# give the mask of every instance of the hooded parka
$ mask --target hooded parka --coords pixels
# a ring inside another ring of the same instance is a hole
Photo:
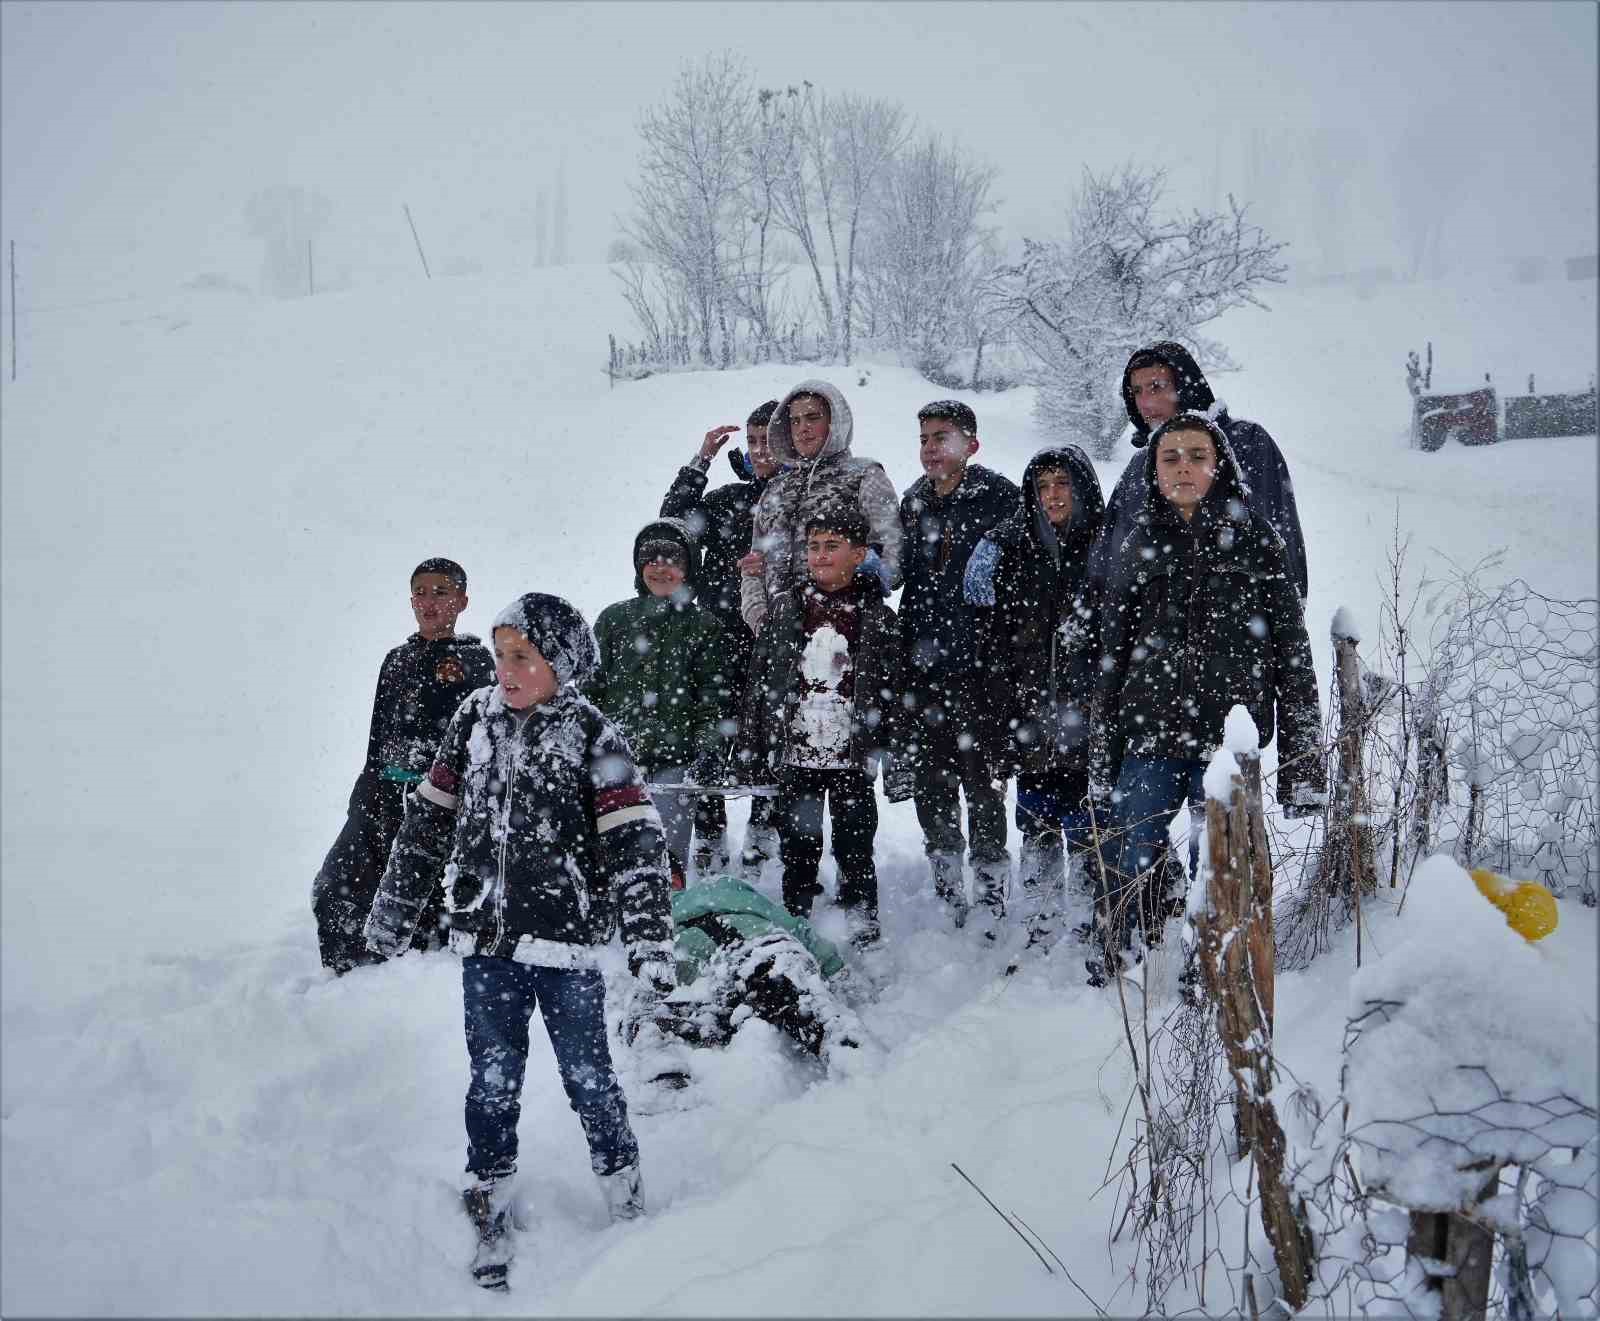
[[[761,551],[766,559],[763,576],[742,578],[742,616],[751,629],[759,634],[774,600],[805,580],[805,524],[813,515],[838,507],[858,509],[867,522],[871,546],[875,547],[889,574],[889,591],[899,586],[902,576],[902,535],[896,491],[882,464],[852,454],[853,422],[850,407],[841,392],[828,381],[808,379],[783,396],[768,425],[768,447],[774,461],[784,469],[770,480],[754,512],[751,548]],[[797,455],[790,433],[789,406],[794,397],[808,394],[827,399],[830,412],[829,434],[818,454],[808,460]]]
[[[1263,746],[1278,732],[1280,801],[1295,802],[1301,787],[1321,793],[1325,786],[1318,691],[1302,607],[1288,570],[1281,541],[1262,515],[1253,509],[1225,433],[1205,415],[1186,412],[1159,428],[1154,439],[1181,423],[1203,425],[1215,445],[1219,462],[1212,485],[1187,524],[1156,486],[1155,442],[1143,454],[1143,499],[1125,550],[1126,563],[1103,598],[1101,620],[1102,660],[1091,713],[1091,784],[1103,793],[1114,785],[1124,756],[1204,760],[1220,745],[1227,714],[1236,703],[1248,708]]]
[[[1131,373],[1138,366],[1164,364],[1172,370],[1177,386],[1179,412],[1203,413],[1219,427],[1229,439],[1242,480],[1249,486],[1251,507],[1271,526],[1283,542],[1291,578],[1303,601],[1309,589],[1305,543],[1287,463],[1272,436],[1256,422],[1233,418],[1215,395],[1194,359],[1182,345],[1170,341],[1158,343],[1133,355],[1122,376],[1121,394],[1133,429],[1132,444],[1140,451],[1131,458],[1106,504],[1103,532],[1091,559],[1091,577],[1104,585],[1118,566],[1127,564],[1127,541],[1143,502],[1145,464],[1143,452],[1152,430],[1142,419],[1131,391]]]
[[[695,602],[700,573],[698,546],[681,519],[659,519],[643,526],[633,541],[633,561],[637,566],[639,547],[647,541],[670,540],[683,548],[686,566],[684,586],[668,598],[651,595],[639,567],[635,567],[635,598],[610,605],[601,612],[594,629],[600,657],[599,669],[583,689],[591,701],[622,728],[640,765],[650,768],[691,765],[699,754],[716,752],[720,723],[731,711],[733,683],[721,645],[721,627],[710,611]]]
[[[995,717],[981,726],[992,765],[1008,773],[1082,772],[1087,767],[1090,704],[1098,673],[1098,595],[1088,580],[1088,556],[1103,517],[1103,499],[1094,466],[1080,447],[1068,445],[1043,448],[1030,460],[1024,472],[1021,508],[986,535],[999,552],[993,574],[994,606],[980,611],[981,665],[990,698],[986,705]],[[1066,471],[1073,489],[1073,509],[1065,529],[1058,532],[1043,513],[1036,484],[1040,472]]]

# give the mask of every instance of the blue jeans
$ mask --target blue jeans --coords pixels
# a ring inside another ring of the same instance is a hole
[[[1130,944],[1132,920],[1136,907],[1142,919],[1160,897],[1161,876],[1146,877],[1166,850],[1170,821],[1186,800],[1195,805],[1204,804],[1205,761],[1194,759],[1129,756],[1123,760],[1113,798],[1113,836],[1107,843],[1108,858],[1099,887],[1098,901],[1107,945],[1120,948]],[[1198,861],[1198,839],[1191,833],[1188,870],[1193,877]]]
[[[638,1145],[628,1121],[626,1103],[612,1067],[603,1013],[605,986],[598,970],[537,967],[491,956],[471,956],[463,959],[463,992],[466,1041],[471,1063],[471,1080],[465,1099],[465,1121],[468,1143],[467,1172],[485,1180],[515,1172],[520,1099],[528,1053],[530,1017],[536,1007],[541,1011],[571,1107],[578,1115],[587,1139],[594,1173],[609,1174],[638,1162]]]
[[[1024,842],[1060,832],[1067,848],[1076,853],[1093,848],[1093,835],[1089,811],[1081,805],[1087,789],[1087,775],[1083,772],[1050,771],[1041,773],[1022,773],[1017,777],[1015,822]]]

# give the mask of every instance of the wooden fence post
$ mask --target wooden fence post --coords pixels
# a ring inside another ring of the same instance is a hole
[[[1473,1206],[1450,1212],[1411,1210],[1406,1252],[1423,1266],[1429,1289],[1440,1296],[1439,1321],[1480,1321],[1486,1314],[1495,1232],[1469,1214]],[[1496,1195],[1502,1166],[1498,1162],[1486,1161],[1467,1168],[1486,1171],[1485,1179],[1473,1201],[1478,1204]]]
[[[1287,1143],[1269,1096],[1275,1081],[1271,1047],[1274,1006],[1274,958],[1271,868],[1262,807],[1259,756],[1235,754],[1240,767],[1226,805],[1208,797],[1206,809],[1210,865],[1210,904],[1198,924],[1202,976],[1217,1011],[1219,1034],[1236,1090],[1236,1119],[1239,1154],[1253,1156],[1261,1199],[1261,1220],[1275,1255],[1284,1299],[1295,1312],[1308,1301],[1313,1259],[1312,1244],[1303,1203],[1293,1198],[1283,1176]]]

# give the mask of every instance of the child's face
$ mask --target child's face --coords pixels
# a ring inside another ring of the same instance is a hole
[[[1069,522],[1073,509],[1073,486],[1068,472],[1057,469],[1047,469],[1037,474],[1035,482],[1041,509],[1052,526],[1059,527]]]
[[[559,684],[552,668],[539,651],[520,630],[503,626],[494,630],[493,637],[496,674],[507,706],[521,710],[549,701],[559,691]]]
[[[641,575],[648,590],[654,597],[669,597],[685,584],[685,572],[682,566],[677,563],[661,559],[648,561],[641,567]]]
[[[1156,453],[1156,477],[1159,491],[1177,510],[1187,522],[1212,486],[1217,470],[1216,450],[1211,437],[1203,431],[1181,430],[1163,436]]]
[[[827,440],[830,422],[830,411],[826,402],[819,397],[805,396],[792,401],[789,408],[790,434],[795,451],[801,458],[810,459],[821,451]]]
[[[806,556],[809,578],[820,591],[832,593],[851,583],[857,569],[865,559],[867,547],[854,545],[842,535],[820,528],[807,536]]]
[[[1147,427],[1154,427],[1174,416],[1178,408],[1177,384],[1172,369],[1164,365],[1153,365],[1136,369],[1129,375],[1129,386],[1135,405]]]
[[[938,487],[958,482],[970,457],[978,448],[978,440],[963,431],[954,420],[946,418],[928,418],[920,421],[920,459],[923,470]]]
[[[457,619],[468,605],[468,597],[448,575],[434,573],[424,573],[416,576],[411,583],[411,605],[420,633],[424,639],[431,640],[453,636]]]
[[[768,427],[764,425],[747,424],[747,452],[757,477],[762,480],[770,478],[777,469],[777,465],[773,459],[768,444]]]

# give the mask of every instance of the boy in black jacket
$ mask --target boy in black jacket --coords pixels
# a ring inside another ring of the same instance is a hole
[[[1102,602],[1102,661],[1091,708],[1090,796],[1113,817],[1097,907],[1105,953],[1089,961],[1090,984],[1103,985],[1129,952],[1135,912],[1153,944],[1166,917],[1152,872],[1166,844],[1168,824],[1187,798],[1192,814],[1204,809],[1204,773],[1234,704],[1247,707],[1263,746],[1278,735],[1278,797],[1287,817],[1316,812],[1326,800],[1318,689],[1300,599],[1281,537],[1255,509],[1226,435],[1211,418],[1185,411],[1154,431],[1145,459],[1143,496],[1136,523]],[[1195,868],[1198,830],[1190,829],[1190,872]]]
[[[745,703],[736,759],[755,778],[775,774],[780,790],[772,811],[780,839],[784,906],[794,916],[809,917],[815,897],[823,892],[816,879],[822,851],[822,809],[826,797],[833,827],[833,853],[840,872],[838,904],[851,910],[852,942],[860,949],[879,940],[878,885],[872,849],[878,820],[874,784],[879,764],[894,746],[901,673],[894,612],[884,603],[877,578],[855,574],[867,555],[869,528],[858,510],[842,507],[813,516],[806,524],[807,584],[778,597],[758,641]]]
[[[778,402],[770,399],[751,412],[745,426],[748,455],[732,450],[728,459],[741,480],[707,491],[710,462],[739,428],[729,424],[708,430],[694,458],[680,469],[660,506],[660,517],[682,519],[703,551],[697,600],[722,623],[722,670],[737,691],[742,692],[755,641],[740,612],[741,577],[738,560],[751,549],[754,508],[778,468],[767,445],[768,425]],[[703,877],[727,870],[729,860],[725,801],[719,794],[698,799],[693,817],[695,871]],[[753,884],[776,851],[776,837],[767,817],[771,798],[755,797],[752,806],[737,872]]]
[[[443,872],[451,950],[462,955],[464,1015],[471,1074],[465,1110],[468,1147],[465,1204],[481,1235],[474,1273],[484,1287],[503,1288],[511,1251],[506,1222],[518,1148],[517,1130],[532,1011],[540,1008],[570,1104],[579,1117],[614,1221],[644,1213],[636,1142],[609,1054],[603,1010],[606,991],[594,949],[608,940],[617,914],[636,988],[634,1013],[649,1014],[676,985],[665,844],[660,822],[623,734],[577,689],[598,664],[597,645],[582,616],[562,598],[530,592],[500,613],[493,627],[497,684],[475,693],[456,713],[427,775],[412,795],[364,934],[374,951],[388,956],[401,951]]]
[[[904,580],[899,616],[911,708],[904,733],[915,776],[915,802],[936,893],[950,905],[956,927],[964,926],[969,909],[962,863],[969,846],[977,900],[987,915],[985,930],[990,935],[1004,916],[1010,864],[1006,843],[1004,775],[989,763],[979,736],[988,696],[974,651],[978,610],[964,600],[963,581],[968,559],[983,535],[1019,508],[1020,492],[1010,479],[969,461],[980,447],[974,410],[959,400],[938,400],[919,409],[919,456],[925,475],[907,490],[901,501]],[[961,832],[960,794],[966,796],[968,837]]]
[[[436,557],[420,563],[411,575],[411,606],[419,630],[387,654],[381,666],[372,710],[366,759],[349,798],[347,821],[313,882],[312,899],[322,962],[338,975],[374,960],[360,934],[402,819],[405,793],[426,773],[440,739],[461,701],[471,692],[493,681],[493,661],[477,637],[455,634],[456,620],[468,605],[466,572],[454,561]],[[418,925],[417,944],[423,948],[437,936],[437,909]]]

